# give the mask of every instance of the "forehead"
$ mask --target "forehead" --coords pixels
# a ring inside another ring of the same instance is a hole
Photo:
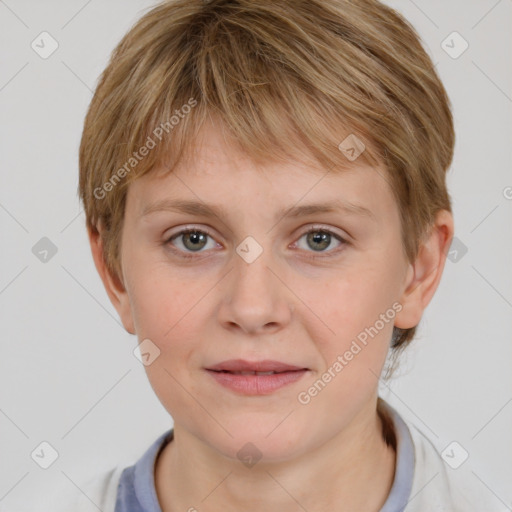
[[[382,210],[396,207],[387,170],[382,166],[372,166],[361,159],[357,159],[342,167],[329,169],[323,167],[301,147],[297,147],[297,154],[285,161],[273,158],[271,152],[264,161],[255,161],[237,147],[221,125],[205,124],[192,144],[191,149],[170,173],[163,164],[130,184],[128,191],[128,202],[139,216],[164,203],[181,202],[185,212],[189,207],[189,213],[200,213],[202,203],[204,214],[212,205],[216,213],[226,214],[229,209],[249,209],[266,208],[282,214],[286,211],[298,213],[321,211],[318,206],[323,204],[325,210],[331,206],[343,209],[348,212],[378,216]]]

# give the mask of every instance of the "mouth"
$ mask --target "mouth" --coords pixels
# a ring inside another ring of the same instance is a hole
[[[308,368],[288,364],[277,361],[266,360],[262,361],[251,362],[243,360],[229,360],[204,369],[216,380],[219,384],[239,394],[248,395],[267,395],[272,393],[283,387],[296,382],[302,378],[309,370]]]
[[[280,371],[282,372],[270,371],[265,372],[259,371],[238,371],[216,370],[211,370],[209,371],[214,371],[220,373],[227,373],[235,375],[259,375],[257,376],[266,375],[272,375],[284,373],[288,373],[288,371]],[[303,371],[301,370],[292,370],[295,371]]]
[[[230,360],[227,360],[207,368],[208,370],[238,374],[264,374],[281,373],[295,371],[308,370],[308,368],[292,365],[278,361],[272,360],[265,360],[252,362],[240,359],[234,359]]]

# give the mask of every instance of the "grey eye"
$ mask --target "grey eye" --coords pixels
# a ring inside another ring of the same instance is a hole
[[[205,248],[208,243],[208,239],[211,239],[212,245],[212,249],[215,245],[215,244],[212,238],[209,234],[199,230],[190,229],[181,231],[169,239],[169,243],[171,243],[184,252],[198,252]]]
[[[338,241],[338,245],[341,245],[343,241],[340,237],[331,232],[327,230],[319,229],[313,229],[304,234],[300,237],[299,241],[305,238],[306,240],[307,247],[299,247],[304,249],[316,252],[331,252],[325,250],[331,246],[332,241]]]
[[[322,250],[326,248],[330,245],[331,240],[331,236],[329,233],[322,231],[314,231],[307,233],[307,242],[309,246],[315,250]]]

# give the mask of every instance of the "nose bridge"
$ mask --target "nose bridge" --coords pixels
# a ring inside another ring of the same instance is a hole
[[[275,275],[276,262],[271,249],[262,245],[252,237],[247,237],[237,246],[233,261],[234,267],[229,280],[229,289],[221,309],[221,321],[232,326],[236,325],[245,332],[254,332],[262,329],[277,328],[289,322],[290,312],[289,298],[286,292],[286,288]]]
[[[264,295],[268,295],[267,299],[270,299],[273,294],[272,289],[274,284],[275,277],[270,270],[273,265],[273,260],[270,248],[258,250],[250,241],[243,241],[237,248],[237,253],[234,259],[235,265],[233,280],[234,280],[234,290],[239,295],[255,296],[258,291],[261,298]]]

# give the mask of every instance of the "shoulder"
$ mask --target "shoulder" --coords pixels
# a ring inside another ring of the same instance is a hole
[[[99,508],[103,512],[114,512],[118,486],[121,474],[125,468],[120,465],[113,468],[85,481],[82,487],[72,498],[73,510],[81,512],[97,512]]]
[[[426,510],[433,512],[491,512],[504,512],[509,510],[492,492],[483,485],[471,471],[470,464],[462,465],[456,469],[451,468],[441,457],[441,451],[444,447],[437,448],[429,438],[417,427],[409,422],[405,421],[411,435],[414,447],[415,462],[412,489],[405,512],[422,512]]]

